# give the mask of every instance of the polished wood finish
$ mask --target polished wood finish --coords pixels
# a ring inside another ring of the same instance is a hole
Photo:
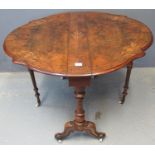
[[[36,107],[39,107],[41,105],[40,96],[39,98],[40,95],[38,91],[38,89],[35,77],[34,72],[34,71],[28,68],[28,72],[29,71],[32,82],[34,88],[36,99],[37,97],[37,102]]]
[[[144,51],[151,45],[152,41],[152,36],[151,32],[147,26],[140,22],[129,18],[125,16],[114,15],[105,13],[83,12],[73,12],[71,13],[66,13],[55,15],[32,21],[25,25],[18,28],[9,34],[5,40],[4,44],[4,48],[7,54],[12,58],[14,63],[23,64],[34,70],[49,74],[55,75],[59,75],[65,77],[76,77],[91,76],[103,74],[119,69],[125,66],[130,62],[137,58],[144,56]]]
[[[85,88],[90,85],[90,82],[91,78],[89,77],[85,77],[83,78],[69,78],[69,86],[74,87],[75,87],[75,97],[77,101],[77,106],[75,112],[75,117],[73,121],[70,121],[65,124],[65,127],[63,132],[61,133],[57,133],[55,136],[55,137],[57,140],[61,140],[68,136],[71,132],[78,131],[84,131],[89,134],[99,139],[103,139],[105,137],[105,133],[99,132],[96,131],[96,127],[95,123],[88,121],[85,120],[85,112],[83,108],[83,101],[85,94]]]
[[[129,81],[131,73],[132,68],[133,66],[133,62],[130,62],[127,66],[126,81],[125,79],[124,89],[122,93],[122,98],[121,96],[120,104],[123,104],[125,101],[126,95],[128,94],[127,90],[128,92],[129,85]]]
[[[105,133],[96,132],[96,127],[94,123],[85,120],[85,113],[83,107],[83,101],[85,93],[85,88],[90,85],[90,79],[93,77],[114,71],[127,65],[127,72],[123,95],[121,99],[121,103],[124,103],[127,92],[132,65],[133,60],[144,56],[146,48],[149,48],[153,40],[152,34],[149,28],[139,21],[123,16],[109,14],[105,13],[85,12],[72,12],[70,13],[64,13],[50,16],[40,19],[32,21],[16,29],[7,36],[4,42],[4,51],[12,58],[14,63],[25,65],[29,68],[30,73],[38,101],[38,105],[40,105],[39,95],[34,76],[33,70],[52,75],[57,75],[69,80],[69,86],[75,87],[75,97],[77,101],[77,107],[75,111],[75,117],[73,121],[70,121],[65,124],[64,132],[55,135],[56,139],[62,139],[69,135],[71,132],[78,131],[84,131],[97,138],[104,138]]]

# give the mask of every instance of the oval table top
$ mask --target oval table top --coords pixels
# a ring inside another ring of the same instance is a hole
[[[25,65],[32,69],[45,73],[54,75],[58,75],[66,77],[74,77],[91,76],[103,74],[116,70],[123,67],[133,60],[144,56],[145,55],[144,51],[151,45],[153,39],[152,34],[150,30],[147,26],[140,22],[136,20],[129,18],[125,16],[115,15],[105,13],[89,12],[72,12],[68,13],[64,13],[53,15],[40,19],[32,21],[27,24],[20,27],[15,30],[8,35],[4,42],[4,49],[7,54],[12,58],[14,63],[21,64]]]

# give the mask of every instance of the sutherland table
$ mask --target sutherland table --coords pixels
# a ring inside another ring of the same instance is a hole
[[[83,107],[83,101],[85,94],[85,88],[89,86],[92,78],[101,75],[117,70],[127,65],[127,71],[125,83],[120,103],[123,103],[127,94],[128,85],[133,62],[132,61],[145,55],[144,51],[151,45],[153,39],[151,32],[147,26],[140,22],[129,18],[128,17],[103,13],[87,12],[74,12],[70,13],[64,13],[50,16],[40,19],[32,21],[27,24],[16,29],[8,35],[4,42],[4,51],[12,58],[14,63],[27,66],[31,76],[37,99],[38,107],[40,104],[40,100],[33,70],[47,74],[60,76],[69,80],[69,86],[75,87],[75,97],[77,101],[77,107],[75,111],[75,119],[66,123],[65,126],[64,132],[56,134],[55,138],[60,141],[74,131],[84,131],[97,138],[102,139],[105,137],[105,133],[97,132],[95,124],[92,122],[85,120],[85,115]]]

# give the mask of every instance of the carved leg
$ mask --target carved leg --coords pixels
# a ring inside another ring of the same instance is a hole
[[[65,125],[65,128],[63,132],[61,133],[57,133],[55,136],[55,137],[57,140],[61,140],[68,136],[71,132],[78,131],[84,131],[92,136],[96,137],[94,138],[103,139],[105,137],[105,133],[98,132],[96,131],[96,127],[95,123],[88,121],[85,120],[85,112],[83,108],[83,101],[85,94],[85,87],[89,85],[90,79],[88,78],[72,78],[74,79],[69,79],[70,85],[75,87],[75,97],[77,101],[77,106],[75,112],[75,116],[74,121],[67,122]]]
[[[105,133],[99,132],[97,132],[95,123],[87,121],[85,124],[86,124],[85,127],[85,129],[84,130],[89,134],[99,139],[100,140],[101,140],[106,136]]]
[[[39,99],[40,94],[39,94],[36,82],[35,78],[34,71],[30,69],[27,70],[29,71],[31,78],[34,89],[36,98],[37,98],[37,102],[36,107],[39,107],[41,103],[40,98]]]
[[[129,85],[128,87],[129,83],[129,81],[130,77],[133,64],[133,62],[130,62],[127,66],[127,70],[125,83],[123,93],[122,91],[122,96],[120,102],[120,104],[123,104],[125,101],[125,97],[126,97],[128,93],[127,93]]]
[[[73,121],[69,121],[71,122],[67,122],[65,125],[64,130],[62,133],[57,133],[55,136],[55,137],[57,140],[61,140],[70,135],[70,133],[74,131],[74,122]]]

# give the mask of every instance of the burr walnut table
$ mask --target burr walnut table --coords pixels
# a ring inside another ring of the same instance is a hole
[[[85,88],[90,85],[92,77],[102,75],[119,69],[127,65],[127,72],[125,84],[120,103],[123,103],[127,94],[128,84],[133,62],[132,61],[145,55],[144,51],[151,45],[153,39],[151,32],[147,26],[136,20],[128,18],[129,17],[103,13],[87,12],[74,12],[70,13],[64,13],[50,16],[40,19],[32,21],[27,24],[16,29],[8,35],[4,42],[4,51],[12,58],[14,63],[27,66],[31,76],[37,99],[38,107],[40,104],[40,100],[33,70],[47,74],[59,76],[69,80],[69,86],[75,87],[75,97],[77,101],[77,107],[75,111],[75,119],[66,123],[65,126],[64,132],[56,134],[55,138],[59,140],[64,138],[74,131],[84,131],[97,138],[101,139],[105,137],[105,133],[97,132],[95,124],[92,122],[85,120],[85,113],[83,107],[83,101],[85,94]]]

